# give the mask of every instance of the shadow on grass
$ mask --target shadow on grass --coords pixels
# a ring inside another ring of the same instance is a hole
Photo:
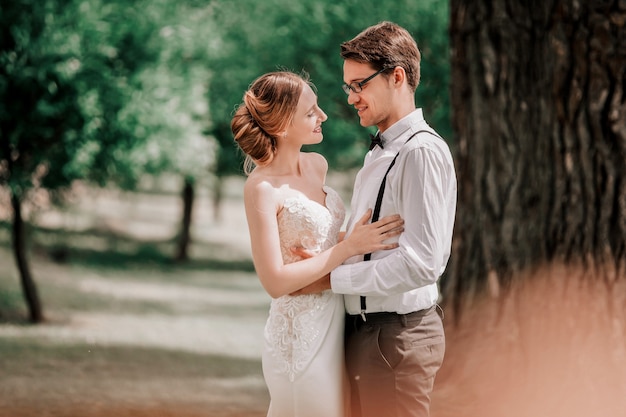
[[[171,274],[178,277],[191,276],[195,272],[206,273],[218,278],[222,275],[229,276],[234,272],[254,273],[253,263],[248,257],[239,255],[242,251],[238,248],[233,248],[223,245],[204,242],[194,242],[192,246],[193,258],[185,261],[175,261],[173,256],[176,245],[175,239],[159,241],[153,240],[141,240],[106,230],[91,229],[77,232],[68,230],[50,229],[29,225],[27,230],[29,247],[27,255],[33,269],[39,263],[45,265],[48,259],[61,266],[76,266],[99,272],[110,272],[107,276],[120,276],[139,270],[144,272],[142,276],[150,276],[149,270],[157,270],[160,277]],[[21,325],[30,325],[24,301],[24,295],[19,285],[11,248],[10,225],[6,222],[0,222],[0,248],[7,249],[0,262],[0,323],[9,323]],[[67,292],[67,287],[45,286],[46,282],[37,275],[35,280],[45,299],[53,298],[55,304],[62,304],[73,310],[111,309],[111,297],[98,297],[94,295],[77,297]],[[160,311],[169,308],[167,303],[149,300],[140,302],[135,300],[127,302],[124,306],[139,311]],[[116,308],[121,308],[124,301],[114,299]],[[223,280],[217,279],[216,286]]]
[[[62,372],[65,377],[85,378],[84,376],[131,379],[172,378],[195,378],[199,377],[226,378],[239,378],[259,375],[261,367],[260,359],[251,359],[211,354],[203,354],[154,348],[109,346],[93,344],[52,344],[36,340],[22,339],[0,338],[0,368],[5,376],[28,377],[54,375]]]
[[[142,240],[108,230],[93,228],[80,231],[72,231],[57,229],[52,229],[29,225],[28,230],[30,244],[34,253],[48,257],[55,262],[114,269],[124,269],[148,264],[166,268],[194,270],[232,271],[255,272],[252,260],[244,256],[224,258],[224,254],[235,254],[242,251],[237,248],[231,248],[226,245],[207,242],[193,242],[190,247],[197,255],[192,259],[180,261],[174,259],[176,239],[160,240]],[[6,222],[0,222],[0,245],[10,248],[10,225]]]
[[[11,402],[0,400],[0,414],[4,416],[23,417],[40,417],[45,409],[45,415],[99,417],[109,416],[124,417],[198,417],[202,416],[229,417],[260,417],[265,415],[269,398],[261,377],[261,359],[234,358],[226,355],[202,354],[153,348],[108,346],[84,343],[72,345],[46,343],[28,339],[0,338],[0,368],[2,372],[2,391]]]
[[[122,269],[149,264],[173,269],[225,271],[233,271],[254,272],[254,266],[251,260],[244,259],[236,260],[224,260],[207,258],[203,259],[192,259],[184,261],[176,261],[161,248],[166,242],[134,242],[135,250],[131,251],[117,251],[112,249],[100,250],[81,248],[72,248],[56,246],[45,249],[50,257],[55,261],[61,263],[68,263],[89,266],[95,266],[99,268]]]

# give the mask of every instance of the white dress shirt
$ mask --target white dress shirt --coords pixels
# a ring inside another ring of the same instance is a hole
[[[418,134],[405,144],[406,140],[417,131],[423,130],[434,131],[425,121],[421,109],[417,109],[386,130],[382,135],[384,150],[377,146],[365,155],[364,165],[356,176],[351,205],[351,215],[347,224],[347,235],[351,233],[355,223],[368,208],[374,208],[379,188],[384,175],[395,155],[400,152],[395,164],[388,175],[379,218],[398,213],[404,220],[404,232],[395,239],[400,246],[393,250],[373,252],[370,261],[363,261],[363,256],[354,256],[331,272],[331,286],[333,291],[345,295],[346,311],[350,314],[361,314],[360,296],[366,296],[366,312],[395,312],[403,314],[428,308],[435,304],[439,298],[438,279],[445,270],[450,254],[457,195],[457,184],[453,161],[449,147],[439,136],[425,132]]]

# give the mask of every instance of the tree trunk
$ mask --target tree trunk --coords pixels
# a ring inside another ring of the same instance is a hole
[[[36,285],[31,274],[26,256],[25,233],[21,210],[21,202],[18,196],[12,191],[11,199],[14,216],[13,220],[12,239],[14,255],[16,263],[20,276],[24,296],[29,312],[30,321],[34,323],[41,323],[44,319],[42,307]]]
[[[224,176],[220,175],[216,175],[213,190],[213,206],[214,220],[217,224],[221,221],[221,213],[223,198]]]
[[[176,258],[177,261],[184,261],[189,259],[188,250],[191,239],[190,233],[192,218],[192,212],[195,194],[194,191],[194,181],[191,177],[186,177],[184,183],[183,190],[181,194],[183,206],[183,213],[179,238],[178,247]]]
[[[578,262],[588,266],[624,267],[626,250],[626,4],[623,0],[601,1],[554,0],[522,2],[510,0],[451,0],[451,93],[453,127],[457,138],[456,160],[459,183],[458,213],[450,270],[443,283],[444,296],[458,305],[462,296],[471,296],[486,289],[495,294],[509,285],[516,272],[551,261]]]

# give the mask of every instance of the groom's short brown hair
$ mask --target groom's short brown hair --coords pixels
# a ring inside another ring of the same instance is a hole
[[[341,55],[344,60],[351,60],[362,63],[368,63],[376,70],[401,66],[406,72],[408,85],[415,91],[420,81],[420,67],[421,55],[416,42],[407,30],[394,23],[385,21],[373,26],[368,27],[352,39],[341,44]]]

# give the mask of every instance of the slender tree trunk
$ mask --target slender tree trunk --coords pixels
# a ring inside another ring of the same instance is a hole
[[[218,174],[215,179],[213,190],[213,205],[214,221],[218,224],[221,220],[221,209],[222,205],[223,197],[224,177]]]
[[[176,260],[179,261],[184,261],[189,259],[188,251],[191,239],[190,233],[192,220],[192,211],[195,197],[194,186],[194,181],[191,177],[186,177],[184,183],[182,194],[181,193],[182,199],[183,213],[177,251]]]
[[[453,124],[458,144],[456,157],[459,183],[459,205],[450,271],[444,281],[444,296],[458,303],[463,296],[471,296],[486,289],[496,294],[508,285],[516,272],[548,261],[579,262],[588,266],[624,267],[626,255],[626,5],[623,1],[538,0],[521,2],[517,0],[451,0],[450,32],[452,51],[452,93]]]
[[[13,217],[12,240],[15,260],[20,276],[22,289],[28,309],[30,321],[34,323],[41,323],[44,319],[42,307],[35,282],[32,277],[26,256],[25,233],[25,229],[21,211],[21,202],[18,196],[12,192],[11,199],[14,216]]]

